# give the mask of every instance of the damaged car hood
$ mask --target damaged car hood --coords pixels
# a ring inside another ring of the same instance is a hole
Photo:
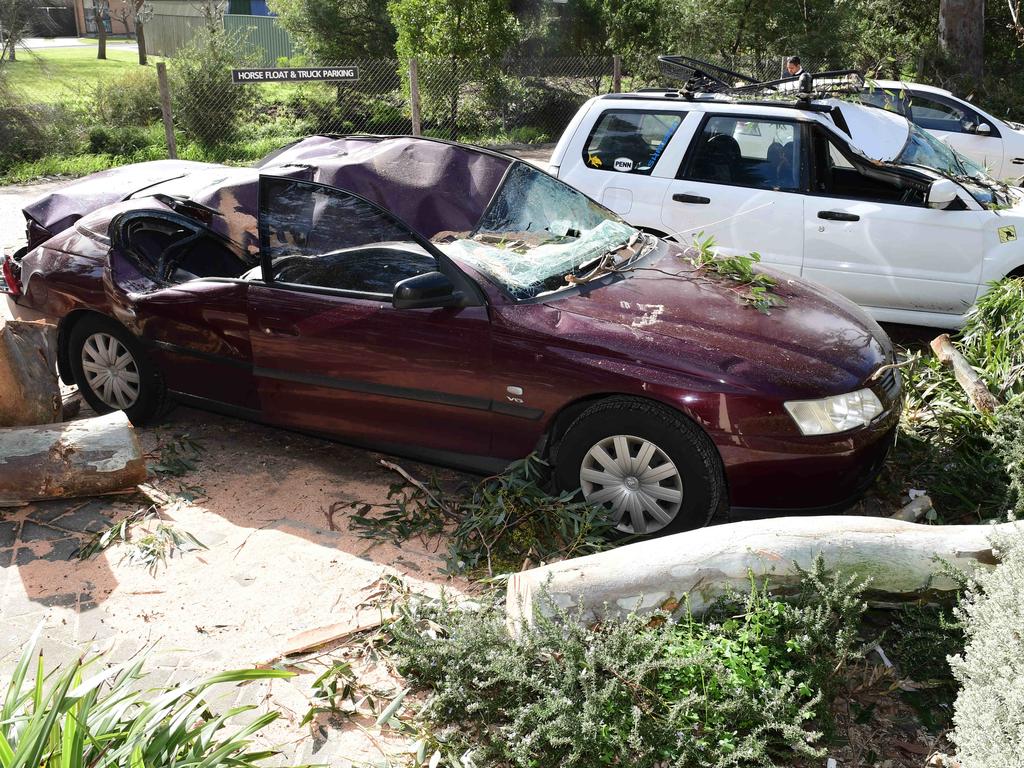
[[[622,278],[600,286],[551,296],[543,302],[562,313],[583,316],[621,330],[611,335],[620,338],[623,353],[648,356],[659,365],[676,366],[672,360],[660,359],[659,347],[671,348],[675,361],[701,361],[701,373],[712,373],[722,380],[778,390],[788,396],[821,395],[823,388],[837,394],[858,389],[876,369],[892,359],[891,346],[883,330],[859,307],[826,288],[759,267],[778,281],[772,291],[786,302],[786,306],[772,309],[770,315],[741,304],[737,294],[739,286],[705,269],[695,269],[680,246],[665,244]],[[684,344],[686,352],[680,356],[680,342]]]

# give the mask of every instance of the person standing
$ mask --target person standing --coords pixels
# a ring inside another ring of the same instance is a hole
[[[786,68],[790,76],[795,77],[799,77],[804,71],[802,67],[800,56],[789,56],[786,61]]]

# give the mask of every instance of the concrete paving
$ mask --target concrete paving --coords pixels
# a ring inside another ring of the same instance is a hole
[[[194,468],[177,477],[151,473],[151,481],[174,499],[147,528],[163,523],[194,535],[206,548],[179,553],[151,571],[133,559],[138,550],[122,543],[82,561],[75,554],[94,533],[151,503],[141,495],[41,502],[14,509],[0,509],[0,685],[37,627],[43,626],[41,644],[47,668],[101,651],[106,662],[121,662],[149,647],[150,685],[174,683],[227,670],[265,664],[277,659],[286,640],[300,631],[347,621],[364,614],[384,576],[400,576],[416,590],[435,594],[443,584],[458,591],[464,585],[443,575],[443,541],[411,541],[399,546],[358,537],[346,524],[353,500],[382,504],[397,475],[380,466],[376,454],[249,423],[178,407],[162,426],[138,431],[145,451],[155,465],[184,434],[200,446]],[[261,745],[281,748],[280,765],[308,762],[345,766],[350,761],[379,761],[381,747],[400,746],[403,741],[378,734],[371,740],[363,731],[373,720],[336,721],[320,716],[311,728],[298,725],[311,703],[311,683],[332,659],[328,656],[288,665],[298,677],[228,689],[225,705],[248,701],[284,714],[261,738]],[[400,687],[380,666],[369,664],[363,670],[387,689]],[[398,460],[414,476],[425,478],[440,470]],[[442,481],[453,485],[468,479],[455,473],[441,472]]]

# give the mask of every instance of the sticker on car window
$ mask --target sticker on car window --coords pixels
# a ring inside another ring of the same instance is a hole
[[[601,159],[597,155],[591,154],[588,159],[588,163],[593,167],[598,168],[602,167],[602,163]]]
[[[614,160],[614,169],[621,172],[632,172],[634,165],[634,163],[632,159],[625,157],[619,157]]]
[[[1005,226],[999,228],[998,232],[1000,243],[1007,243],[1017,241],[1016,226]]]

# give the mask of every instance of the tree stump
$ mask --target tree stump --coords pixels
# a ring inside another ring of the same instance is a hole
[[[103,416],[60,424],[0,429],[0,506],[15,506],[37,500],[98,495],[125,490],[145,481],[147,473],[145,460],[137,437],[124,412],[117,411]]]
[[[56,326],[47,323],[10,320],[0,325],[0,427],[24,426],[55,423],[61,419],[62,403],[56,368],[57,340]]]

